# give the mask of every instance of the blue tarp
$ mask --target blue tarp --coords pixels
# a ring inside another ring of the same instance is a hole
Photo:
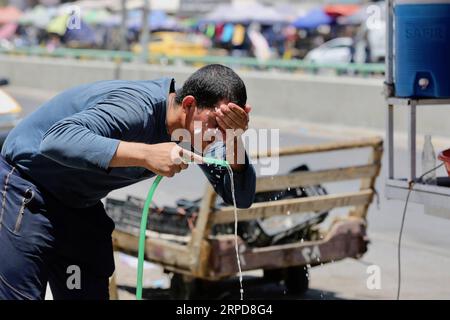
[[[293,24],[296,28],[303,29],[313,29],[318,27],[321,25],[328,25],[332,23],[333,23],[334,19],[326,14],[321,8],[315,8],[310,11],[304,16],[300,17],[293,22]]]

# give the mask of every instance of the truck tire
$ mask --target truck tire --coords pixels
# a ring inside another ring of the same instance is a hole
[[[305,293],[308,289],[309,285],[309,279],[308,268],[305,266],[296,266],[292,267],[273,269],[268,269],[264,270],[264,281],[278,283],[282,281],[284,282],[286,289],[289,294],[297,295],[301,295]]]
[[[184,274],[174,273],[171,280],[170,293],[172,299],[179,300],[193,300],[201,298],[200,296],[201,290],[201,279],[194,278],[185,276]]]
[[[290,267],[286,268],[285,276],[284,280],[286,288],[289,294],[302,295],[308,290],[309,286],[309,277],[308,268],[305,266],[296,266],[294,267]]]

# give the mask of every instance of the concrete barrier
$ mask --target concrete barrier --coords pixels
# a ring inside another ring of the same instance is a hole
[[[372,79],[349,77],[322,76],[251,71],[238,71],[244,80],[248,90],[249,102],[254,106],[254,115],[284,119],[290,119],[327,124],[380,129],[384,128],[385,114],[386,109],[382,92],[382,79]],[[179,85],[196,69],[183,66],[146,65],[135,63],[124,63],[120,65],[109,61],[89,61],[32,57],[22,57],[0,56],[0,76],[8,77],[13,85],[29,87],[46,90],[59,91],[79,84],[108,79],[119,79],[140,80],[168,76],[174,77]],[[450,113],[449,107],[433,107],[432,112],[418,111],[418,131],[450,137],[450,127],[447,123]],[[398,108],[396,120],[397,129],[405,130],[405,109]]]

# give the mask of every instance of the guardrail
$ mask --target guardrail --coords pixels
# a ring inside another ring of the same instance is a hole
[[[257,70],[262,70],[275,69],[290,72],[305,71],[313,73],[317,73],[323,70],[330,70],[334,71],[338,74],[356,74],[366,76],[372,74],[384,74],[384,64],[337,63],[317,63],[301,60],[293,60],[271,59],[262,61],[255,58],[243,57],[221,56],[170,56],[150,54],[148,58],[148,62],[154,64],[188,64],[199,65],[217,63],[235,67],[246,68]],[[128,51],[101,50],[95,49],[84,49],[60,48],[50,51],[42,47],[28,47],[30,48],[0,49],[0,54],[51,57],[59,58],[63,57],[84,60],[103,60],[121,62],[141,61],[141,55]]]

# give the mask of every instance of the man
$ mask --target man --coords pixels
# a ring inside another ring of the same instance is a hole
[[[105,212],[101,199],[111,191],[157,175],[171,176],[188,167],[181,159],[195,156],[170,140],[177,130],[185,129],[192,136],[198,133],[194,122],[201,123],[201,132],[218,129],[223,133],[225,145],[233,142],[233,149],[227,148],[227,154],[235,155],[231,159],[238,207],[245,208],[252,204],[255,191],[255,172],[246,155],[242,163],[235,161],[242,146],[240,134],[230,135],[229,130],[244,131],[247,127],[250,108],[246,103],[246,89],[242,80],[229,68],[219,65],[209,65],[192,74],[179,90],[175,90],[174,80],[167,78],[151,81],[102,81],[77,87],[59,94],[23,120],[8,136],[3,147],[0,162],[0,184],[2,207],[0,213],[0,299],[44,299],[47,280],[55,299],[108,299],[108,279],[114,271],[111,238],[114,224]],[[223,168],[200,164],[204,173],[225,202],[232,204],[230,177]],[[80,270],[81,287],[71,286],[68,280],[74,270]],[[202,142],[200,149],[205,149],[209,142]],[[221,145],[219,140],[214,145]]]

